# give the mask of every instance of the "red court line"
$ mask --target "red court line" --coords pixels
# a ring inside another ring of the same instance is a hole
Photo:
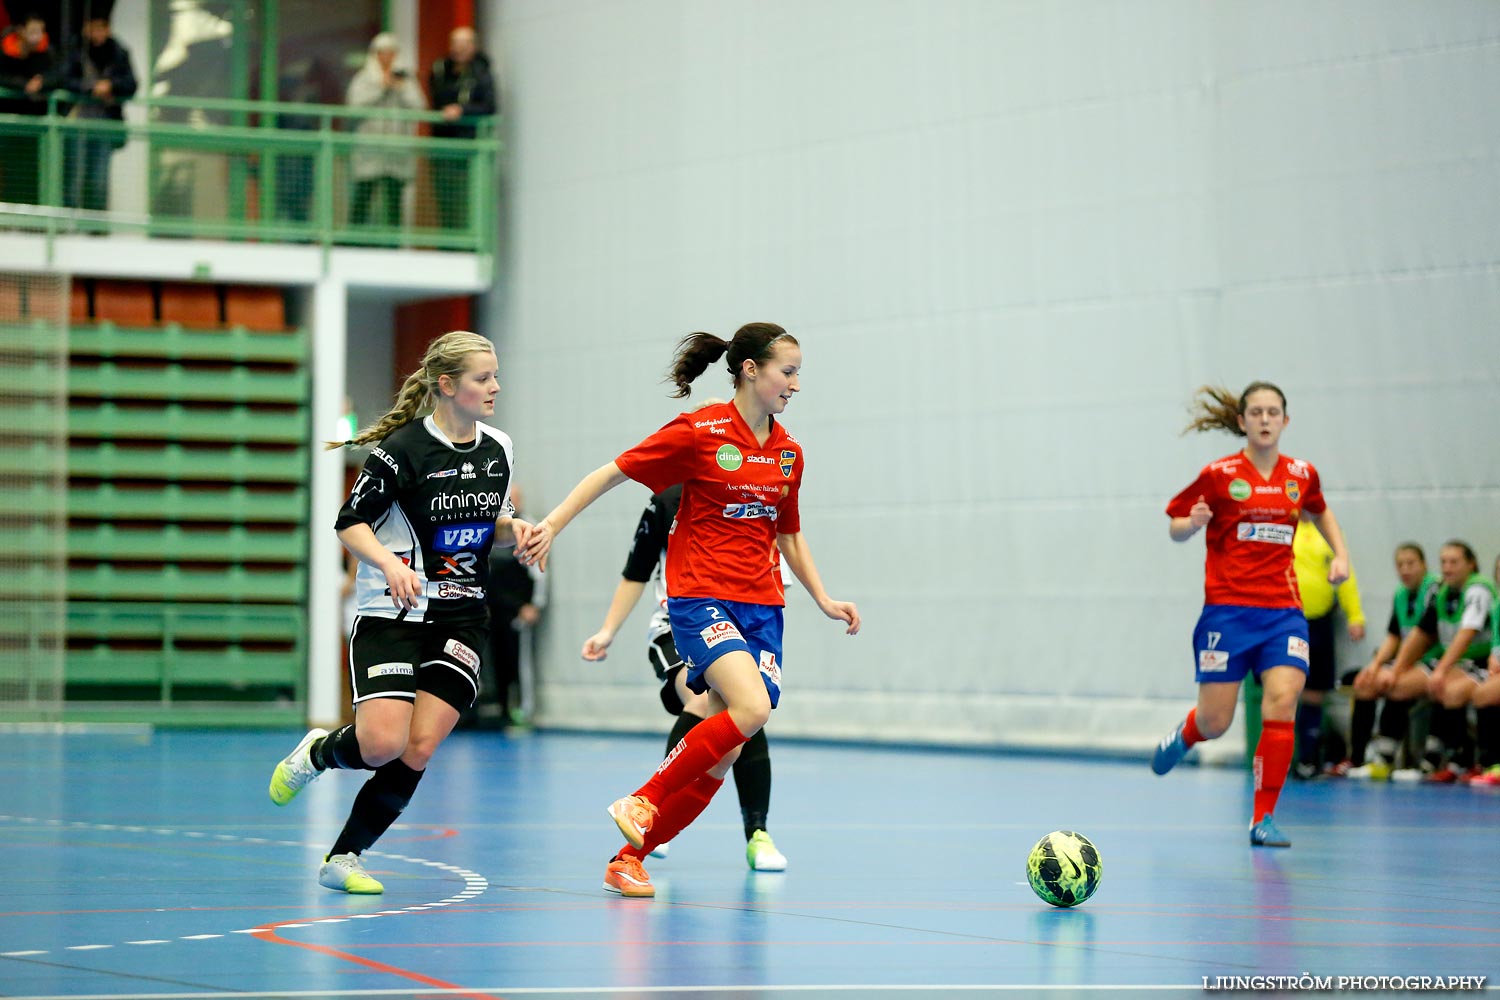
[[[301,948],[362,966],[368,969],[407,979],[432,987],[445,990],[463,990],[461,986],[427,976],[417,972],[378,962],[332,948],[326,946],[284,938],[275,933],[275,929],[290,924],[298,924],[306,921],[288,920],[262,925],[256,928],[252,936],[263,941]],[[494,994],[476,993],[453,994],[474,1000],[504,1000]]]

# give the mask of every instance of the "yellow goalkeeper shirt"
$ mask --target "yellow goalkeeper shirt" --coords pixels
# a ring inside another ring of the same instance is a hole
[[[1335,600],[1342,608],[1350,625],[1364,625],[1365,621],[1355,576],[1351,566],[1349,578],[1342,584],[1336,587],[1328,583],[1329,567],[1335,554],[1320,531],[1310,522],[1303,521],[1298,523],[1293,542],[1294,571],[1297,579],[1305,617],[1310,620],[1324,617],[1332,612]]]

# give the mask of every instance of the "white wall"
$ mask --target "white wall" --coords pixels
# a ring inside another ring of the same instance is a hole
[[[396,302],[386,297],[369,294],[366,290],[354,289],[349,296],[348,315],[347,392],[354,405],[361,427],[370,424],[390,407],[395,391],[394,356]]]
[[[679,335],[764,319],[786,324],[804,344],[804,390],[785,418],[809,453],[803,522],[832,594],[861,603],[866,633],[847,640],[802,597],[788,609],[787,696],[772,725],[779,733],[1143,749],[1180,717],[1193,698],[1189,633],[1201,603],[1201,543],[1169,543],[1162,506],[1206,462],[1239,447],[1231,437],[1178,437],[1195,386],[1272,378],[1290,395],[1286,451],[1318,464],[1349,535],[1377,638],[1390,596],[1389,551],[1398,540],[1465,536],[1489,559],[1500,546],[1500,462],[1492,435],[1471,432],[1500,389],[1500,204],[1494,179],[1500,166],[1500,5],[1480,2],[1249,3],[950,0],[621,0],[491,0],[490,45],[503,53],[509,150],[505,285],[491,320],[509,376],[501,417],[531,478],[550,501],[677,411],[658,381]],[[661,728],[635,616],[605,666],[580,663],[575,650],[601,619],[646,491],[627,484],[586,513],[558,543],[543,663],[543,718],[569,724]],[[709,374],[700,391],[723,395],[727,385]]]

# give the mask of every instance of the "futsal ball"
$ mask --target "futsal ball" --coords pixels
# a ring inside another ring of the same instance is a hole
[[[1040,899],[1054,906],[1067,907],[1078,905],[1091,897],[1098,887],[1102,874],[1102,863],[1096,848],[1085,836],[1072,831],[1055,831],[1042,838],[1031,851],[1027,864],[1027,875],[1030,886]]]

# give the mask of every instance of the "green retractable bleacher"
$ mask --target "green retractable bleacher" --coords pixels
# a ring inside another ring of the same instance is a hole
[[[310,449],[308,342],[304,331],[254,332],[241,328],[128,327],[88,320],[70,330],[66,654],[68,713],[72,718],[126,718],[163,724],[259,724],[300,720],[305,700],[307,483]],[[16,490],[0,499],[23,507],[48,501],[33,490]],[[25,451],[10,451],[0,462],[25,463]],[[20,544],[42,546],[56,543],[28,536]]]

